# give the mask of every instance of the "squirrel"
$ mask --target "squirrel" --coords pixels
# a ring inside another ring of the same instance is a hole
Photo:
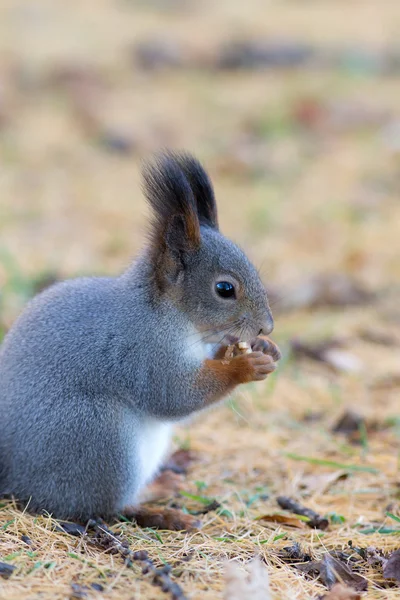
[[[141,491],[157,474],[168,449],[174,423],[219,402],[241,384],[265,379],[275,368],[280,357],[279,348],[265,336],[273,330],[273,321],[265,289],[256,270],[243,251],[220,233],[214,191],[207,172],[193,156],[165,151],[143,169],[144,192],[152,212],[148,241],[141,253],[126,271],[115,277],[83,277],[56,283],[32,299],[6,335],[0,348],[0,494],[12,496],[27,504],[31,512],[47,511],[56,518],[86,521],[95,517],[108,518],[138,505]],[[249,341],[251,353],[236,352],[230,360],[224,360],[226,348],[240,340]]]

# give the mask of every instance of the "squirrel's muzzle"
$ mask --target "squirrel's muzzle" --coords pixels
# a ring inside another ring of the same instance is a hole
[[[272,316],[269,314],[267,318],[264,322],[258,334],[259,335],[263,335],[267,336],[273,331],[274,327],[274,322]]]

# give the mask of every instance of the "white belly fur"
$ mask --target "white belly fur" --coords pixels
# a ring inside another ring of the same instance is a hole
[[[142,421],[140,432],[140,441],[139,450],[141,470],[141,487],[149,482],[156,474],[168,450],[172,433],[173,424],[148,417]]]
[[[140,445],[139,449],[141,470],[140,483],[141,488],[153,479],[167,454],[171,438],[174,423],[162,421],[155,418],[148,417],[142,420],[140,431]],[[196,362],[202,362],[207,356],[211,349],[203,343],[201,334],[193,335],[193,331],[190,331],[188,338],[187,355],[191,356]]]

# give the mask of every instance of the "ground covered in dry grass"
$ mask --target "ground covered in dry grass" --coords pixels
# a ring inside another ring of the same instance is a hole
[[[400,371],[400,109],[400,55],[397,49],[400,9],[394,2],[240,2],[196,3],[189,0],[42,2],[2,1],[0,8],[0,327],[4,333],[30,295],[52,280],[88,272],[113,273],[123,269],[143,241],[146,212],[139,188],[138,166],[141,157],[163,145],[189,149],[203,160],[215,181],[223,230],[244,246],[261,271],[270,290],[276,325],[274,337],[285,354],[278,371],[266,383],[241,390],[226,404],[176,431],[175,448],[191,449],[194,460],[181,477],[181,492],[161,503],[202,514],[202,531],[188,534],[143,529],[124,521],[109,525],[116,538],[98,527],[78,536],[63,531],[49,518],[28,516],[6,501],[0,504],[0,593],[1,599],[160,598],[159,582],[170,588],[165,597],[201,599],[235,598],[223,575],[225,562],[235,559],[242,565],[260,555],[269,574],[271,596],[278,600],[324,597],[336,579],[377,599],[399,598],[400,567],[393,552],[400,548],[399,409]],[[282,507],[284,495],[317,512],[322,518],[317,523]],[[169,576],[133,556],[131,552],[146,551],[155,568],[171,565]]]

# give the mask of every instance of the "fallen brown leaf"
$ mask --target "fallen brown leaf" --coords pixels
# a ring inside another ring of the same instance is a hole
[[[327,552],[320,561],[311,561],[304,564],[296,564],[294,567],[308,576],[319,580],[330,589],[338,582],[344,583],[357,591],[366,591],[368,587],[368,583],[366,579],[357,573],[351,570],[348,565],[334,557]]]
[[[383,574],[386,579],[394,579],[400,583],[400,549],[393,552],[389,557],[383,568]]]
[[[270,515],[263,515],[256,518],[255,520],[262,521],[278,523],[289,526],[299,528],[305,528],[305,522],[297,518],[285,515],[277,514],[272,514]]]
[[[300,483],[300,487],[308,492],[317,492],[322,494],[326,492],[337,482],[348,478],[348,473],[344,471],[337,471],[332,473],[326,473],[314,475],[314,474],[303,476]]]

